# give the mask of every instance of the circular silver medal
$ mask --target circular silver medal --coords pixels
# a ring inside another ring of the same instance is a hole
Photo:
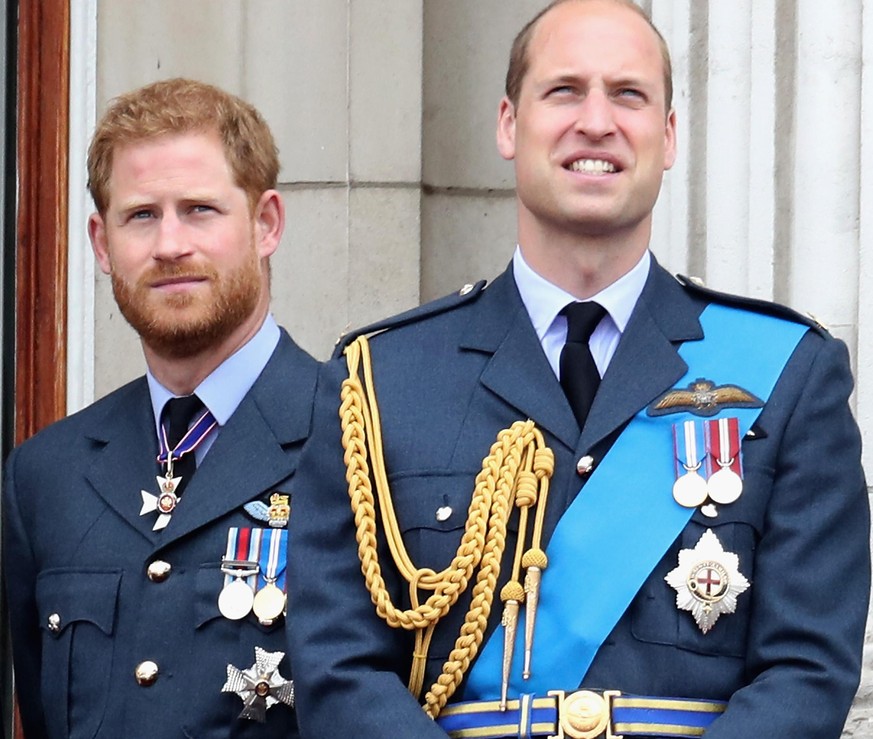
[[[707,497],[707,485],[705,480],[695,471],[689,471],[677,479],[673,486],[673,496],[676,502],[682,506],[688,508],[694,508],[704,503]]]
[[[269,583],[258,591],[254,598],[253,609],[255,614],[261,622],[270,622],[281,616],[284,610],[286,597],[284,592],[277,586],[273,583]]]
[[[252,609],[254,598],[254,594],[251,587],[241,578],[237,578],[225,586],[219,594],[218,603],[219,610],[224,617],[230,620],[239,620],[245,617]]]
[[[710,476],[707,484],[708,494],[711,499],[717,503],[726,505],[735,502],[741,495],[743,487],[742,479],[733,470],[726,466],[724,466]]]

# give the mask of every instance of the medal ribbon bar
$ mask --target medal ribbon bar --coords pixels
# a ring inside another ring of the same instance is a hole
[[[271,582],[285,592],[285,571],[287,563],[287,529],[270,529],[265,531],[259,559],[260,567],[260,575],[258,579],[258,590]]]
[[[742,478],[741,451],[738,422],[737,417],[728,417],[709,420],[705,422],[708,476],[722,469],[729,469]]]
[[[222,566],[222,570],[225,574],[224,586],[242,576],[254,592],[258,582],[259,558],[261,529],[231,527],[228,531],[228,539],[226,553]],[[235,574],[241,570],[246,570],[245,574]]]

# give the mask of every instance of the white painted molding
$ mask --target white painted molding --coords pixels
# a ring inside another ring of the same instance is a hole
[[[862,432],[865,468],[871,478],[873,470],[873,300],[866,291],[873,285],[873,78],[864,73],[861,79],[860,161],[859,226],[859,260],[858,283],[852,288],[859,291],[858,314],[858,331],[856,347],[856,416]],[[866,70],[873,69],[873,24],[864,13],[862,31],[862,68]]]
[[[87,189],[86,155],[88,143],[96,122],[97,10],[97,0],[77,0],[71,2],[70,57],[70,115],[68,172],[69,178],[67,321],[67,413],[75,412],[92,402],[94,398],[95,266],[86,228],[87,219],[93,209]]]

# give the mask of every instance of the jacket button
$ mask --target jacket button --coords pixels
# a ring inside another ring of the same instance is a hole
[[[169,577],[172,567],[169,563],[161,560],[156,560],[149,565],[147,569],[147,575],[149,580],[156,583],[164,582]]]
[[[452,516],[453,510],[450,506],[444,505],[446,506],[442,506],[436,510],[435,517],[438,522],[445,522]]]
[[[56,613],[53,613],[48,616],[47,622],[47,626],[49,631],[56,634],[60,631],[62,622],[60,614]]]
[[[135,678],[138,685],[145,687],[153,685],[157,679],[159,671],[158,665],[149,659],[138,664],[135,669]]]
[[[594,458],[590,455],[585,455],[579,459],[576,465],[576,470],[578,475],[582,476],[586,475],[592,471],[594,464]]]

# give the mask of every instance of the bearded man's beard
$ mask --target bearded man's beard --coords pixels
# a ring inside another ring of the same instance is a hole
[[[196,267],[170,263],[157,265],[133,284],[126,281],[113,271],[111,277],[114,296],[123,316],[140,336],[144,343],[161,356],[180,359],[194,356],[222,342],[236,330],[254,311],[259,301],[262,281],[259,261],[253,249],[252,257],[235,271],[222,277],[215,269],[207,265]],[[209,289],[195,288],[197,294],[179,292],[163,294],[148,286],[158,279],[186,277],[206,278]]]

